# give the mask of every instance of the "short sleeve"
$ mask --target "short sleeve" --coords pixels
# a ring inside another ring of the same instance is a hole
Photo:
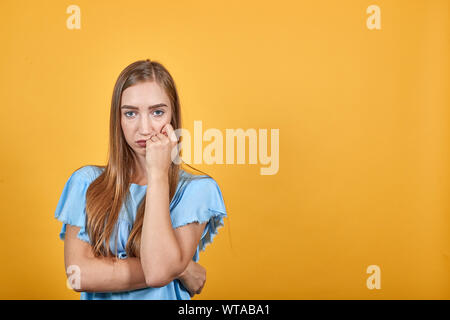
[[[199,246],[200,251],[204,251],[207,244],[211,243],[219,228],[224,225],[224,218],[227,216],[222,194],[218,184],[211,178],[192,179],[184,188],[179,191],[175,207],[171,211],[172,226],[175,228],[194,222],[202,223],[207,222],[200,241]]]
[[[79,227],[81,228],[77,236],[80,239],[89,243],[90,241],[86,229],[86,214],[85,210],[86,202],[86,192],[91,181],[89,177],[82,168],[74,172],[69,178],[64,187],[55,211],[55,218],[63,223],[59,236],[61,240],[65,240],[66,226],[68,224]]]

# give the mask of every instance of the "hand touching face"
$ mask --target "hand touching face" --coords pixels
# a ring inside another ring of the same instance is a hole
[[[172,152],[177,148],[178,140],[174,131],[173,127],[168,123],[162,128],[161,133],[158,133],[151,136],[149,140],[146,141],[146,161],[147,173],[149,177],[157,175],[167,176],[172,160],[172,155],[177,153]]]
[[[171,103],[169,98],[161,86],[155,82],[141,82],[129,87],[123,91],[121,101],[121,124],[124,136],[127,142],[134,151],[143,157],[146,155],[146,141],[154,134],[161,133],[164,126],[171,122],[172,114]]]

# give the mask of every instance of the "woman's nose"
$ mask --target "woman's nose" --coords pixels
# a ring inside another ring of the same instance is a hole
[[[155,132],[153,123],[152,122],[148,117],[141,117],[139,124],[139,130],[142,135],[147,135],[152,133]]]

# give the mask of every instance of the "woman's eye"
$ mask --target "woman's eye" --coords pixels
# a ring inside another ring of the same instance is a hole
[[[152,113],[157,117],[158,117],[162,116],[165,112],[161,110],[156,110]],[[135,112],[133,111],[128,111],[123,114],[128,118],[130,118],[134,116]]]
[[[154,114],[157,116],[162,116],[164,113],[164,111],[160,110],[155,110],[154,113],[161,112],[158,114]]]

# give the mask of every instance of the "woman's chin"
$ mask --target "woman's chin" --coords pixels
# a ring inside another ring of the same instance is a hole
[[[146,149],[144,148],[143,148],[137,147],[139,148],[134,148],[135,153],[138,155],[144,155],[145,157],[146,153]]]

